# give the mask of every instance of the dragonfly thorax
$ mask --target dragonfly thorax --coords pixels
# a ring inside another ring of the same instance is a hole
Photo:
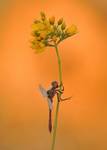
[[[56,93],[55,89],[51,88],[53,89],[48,90],[47,93],[49,98],[52,99],[54,98],[52,97],[54,97]]]

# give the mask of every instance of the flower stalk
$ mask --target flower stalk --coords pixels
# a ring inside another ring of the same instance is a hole
[[[55,115],[54,123],[53,127],[52,140],[51,150],[54,150],[55,146],[56,137],[57,129],[58,120],[59,108],[59,103],[60,105],[59,100],[61,96],[61,92],[58,97],[57,95],[57,101]],[[58,62],[59,74],[59,80],[61,86],[62,84],[62,70],[61,61],[58,49],[58,47],[56,44],[55,48]],[[61,91],[61,87],[60,85],[60,89]]]

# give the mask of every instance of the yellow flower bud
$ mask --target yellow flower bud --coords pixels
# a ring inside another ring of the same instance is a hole
[[[45,46],[45,44],[41,42],[40,41],[39,46],[40,48],[44,48]]]
[[[40,36],[40,33],[38,32],[33,31],[32,34],[33,36],[38,37]]]
[[[41,32],[40,35],[41,39],[44,39],[46,36],[46,32]]]
[[[43,38],[39,36],[38,38],[37,36],[37,40],[40,41],[43,39]]]
[[[60,18],[58,21],[58,25],[61,25],[63,22],[63,18]]]
[[[66,27],[66,24],[64,22],[61,26],[61,28],[63,31]]]
[[[76,25],[71,25],[71,26],[67,28],[65,32],[70,35],[73,35],[77,33],[78,31]]]
[[[52,26],[55,22],[55,17],[53,15],[50,19],[49,17],[49,21]]]
[[[32,24],[32,30],[35,31],[44,30],[45,26],[44,24],[40,23],[38,23],[34,24],[36,23]]]
[[[40,53],[44,51],[46,46],[42,41],[39,41],[34,39],[34,40],[31,41],[31,47],[33,50],[34,48],[36,53]]]
[[[41,15],[41,19],[44,21],[46,18],[45,14],[46,13],[42,12],[39,14]]]
[[[35,19],[34,22],[35,24],[40,23],[40,21]]]

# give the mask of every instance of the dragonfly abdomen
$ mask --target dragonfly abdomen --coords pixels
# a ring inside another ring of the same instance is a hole
[[[52,128],[52,112],[53,111],[49,110],[49,123],[48,128],[49,126],[49,131],[51,134]]]

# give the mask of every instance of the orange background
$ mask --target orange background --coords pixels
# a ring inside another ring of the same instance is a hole
[[[59,120],[56,146],[56,150],[107,150],[107,92],[107,60],[107,16],[106,5],[103,0],[96,2],[92,1],[66,0],[22,0],[5,0],[1,0],[0,3],[1,14],[0,15],[1,19],[0,24],[0,63],[1,67],[0,80],[0,135],[0,150],[50,150],[50,145],[51,137],[47,130],[48,110],[47,104],[43,99],[38,90],[38,86],[41,82],[47,89],[52,80],[58,80],[58,72],[56,55],[54,49],[50,48],[43,53],[36,55],[30,47],[29,41],[31,37],[31,25],[34,19],[38,17],[41,10],[45,11],[48,16],[55,15],[57,19],[63,16],[68,25],[75,24],[78,26],[79,34],[66,40],[59,46],[63,70],[63,80],[65,88],[64,97],[73,95],[72,102],[68,101],[61,103],[60,108]]]

